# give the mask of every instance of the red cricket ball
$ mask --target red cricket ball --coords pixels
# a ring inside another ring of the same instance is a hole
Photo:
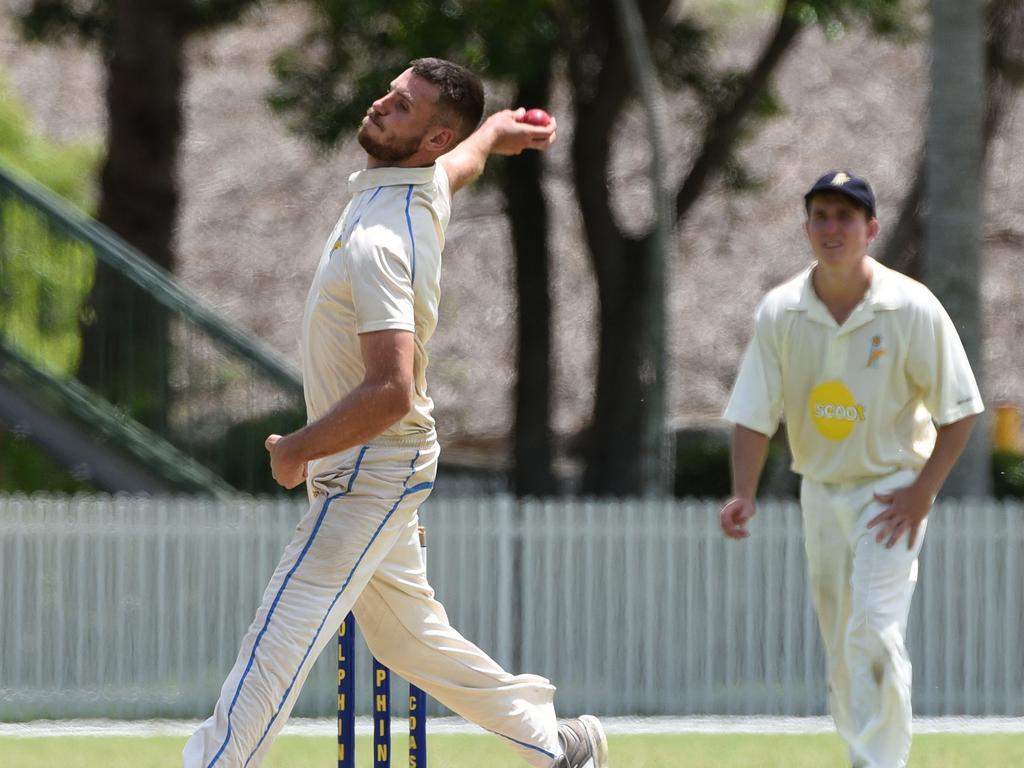
[[[552,118],[543,109],[535,108],[527,111],[521,119],[521,121],[535,126],[545,126],[549,124]]]

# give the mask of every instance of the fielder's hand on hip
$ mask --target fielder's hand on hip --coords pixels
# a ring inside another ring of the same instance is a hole
[[[287,449],[287,445],[281,435],[271,434],[265,439],[265,448],[269,451],[272,475],[275,481],[284,488],[292,489],[306,480],[306,462],[291,457]]]
[[[753,500],[734,496],[727,501],[720,512],[720,522],[722,530],[726,537],[738,540],[747,538],[750,534],[746,527],[747,522],[755,515],[755,505]]]
[[[906,531],[908,535],[907,544],[908,550],[912,550],[917,539],[920,526],[930,511],[932,498],[928,492],[922,492],[915,484],[886,493],[874,493],[874,500],[888,507],[866,524],[868,529],[881,526],[875,538],[876,542],[885,544],[886,548],[892,548]]]

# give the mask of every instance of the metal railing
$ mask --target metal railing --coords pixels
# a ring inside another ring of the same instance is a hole
[[[762,504],[751,540],[726,543],[717,528],[716,502],[523,502],[500,497],[428,501],[420,515],[429,532],[431,580],[454,625],[510,670],[542,673],[558,685],[557,707],[564,713],[817,715],[825,712],[824,660],[806,583],[800,512],[795,503]],[[287,500],[227,499],[36,498],[0,497],[0,717],[10,720],[43,717],[203,717],[208,715],[271,573],[305,506]],[[923,715],[1024,715],[1024,658],[1019,649],[1024,607],[1021,591],[1024,530],[1021,505],[981,502],[968,505],[941,502],[932,513],[909,628],[916,713]],[[295,714],[329,716],[335,711],[336,665],[332,642],[312,672]],[[369,653],[359,650],[366,669],[359,685],[369,686]]]
[[[74,380],[114,406],[124,422],[137,422],[179,452],[239,489],[271,490],[261,445],[267,426],[295,427],[303,422],[301,376],[294,367],[252,335],[225,322],[216,312],[116,235],[47,190],[0,167],[0,344],[54,380]],[[85,339],[89,328],[100,322],[125,329],[118,358]],[[95,293],[101,264],[106,280],[117,279],[122,300],[104,304]],[[132,328],[151,325],[154,317],[161,318],[162,328],[153,344],[131,344]],[[174,476],[173,465],[183,460],[172,455],[164,460],[144,457]],[[87,342],[93,345],[89,373],[82,373]]]

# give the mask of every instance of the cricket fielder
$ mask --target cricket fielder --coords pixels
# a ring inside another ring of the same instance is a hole
[[[967,441],[983,402],[956,329],[938,301],[924,286],[872,260],[865,252],[880,230],[869,182],[844,171],[833,171],[820,178],[805,195],[805,231],[816,262],[794,278],[770,291],[757,309],[753,337],[743,359],[724,417],[735,424],[732,446],[732,496],[720,512],[724,535],[737,540],[749,536],[746,526],[755,511],[755,493],[771,437],[784,414],[795,472],[802,476],[801,499],[811,589],[827,656],[830,709],[853,768],[900,768],[906,765],[911,743],[911,665],[903,639],[917,575],[917,562],[932,502]]]
[[[437,59],[416,59],[369,108],[356,136],[367,155],[367,168],[349,177],[350,201],[325,246],[305,307],[302,337],[303,372],[309,424],[288,436],[270,435],[266,441],[274,479],[288,489],[306,481],[310,504],[269,583],[211,717],[190,737],[183,754],[185,768],[239,768],[259,765],[285,722],[314,661],[351,609],[373,654],[388,667],[460,715],[503,738],[529,765],[546,768],[607,768],[607,744],[600,723],[590,715],[558,724],[553,706],[554,686],[537,675],[512,675],[454,630],[428,583],[418,538],[418,509],[432,490],[439,450],[426,384],[426,345],[437,323],[442,248],[454,193],[481,173],[488,155],[546,149],[555,139],[555,123],[540,127],[521,122],[524,110],[496,112],[477,131],[485,100],[480,80],[465,68]]]

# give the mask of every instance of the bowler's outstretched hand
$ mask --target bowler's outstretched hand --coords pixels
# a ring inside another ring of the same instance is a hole
[[[756,511],[753,500],[739,497],[732,497],[725,504],[720,513],[720,521],[721,527],[726,537],[738,540],[747,538],[750,534],[746,527],[747,522],[752,518]]]
[[[534,125],[524,121],[527,110],[520,108],[516,110],[502,110],[488,117],[474,133],[448,153],[439,157],[438,162],[443,166],[449,179],[450,190],[453,194],[480,175],[490,154],[517,155],[528,149],[543,151],[549,148],[556,139],[557,122],[553,117],[547,125]]]
[[[286,444],[282,442],[282,435],[272,434],[265,439],[265,448],[269,451],[272,475],[275,481],[284,488],[292,489],[306,480],[306,462],[292,457],[288,453]]]
[[[502,110],[490,116],[484,123],[480,130],[492,130],[494,135],[491,153],[503,155],[517,155],[528,149],[543,151],[549,148],[556,140],[557,122],[553,116],[546,125],[536,125],[524,120],[527,111],[524,107],[513,110]]]

